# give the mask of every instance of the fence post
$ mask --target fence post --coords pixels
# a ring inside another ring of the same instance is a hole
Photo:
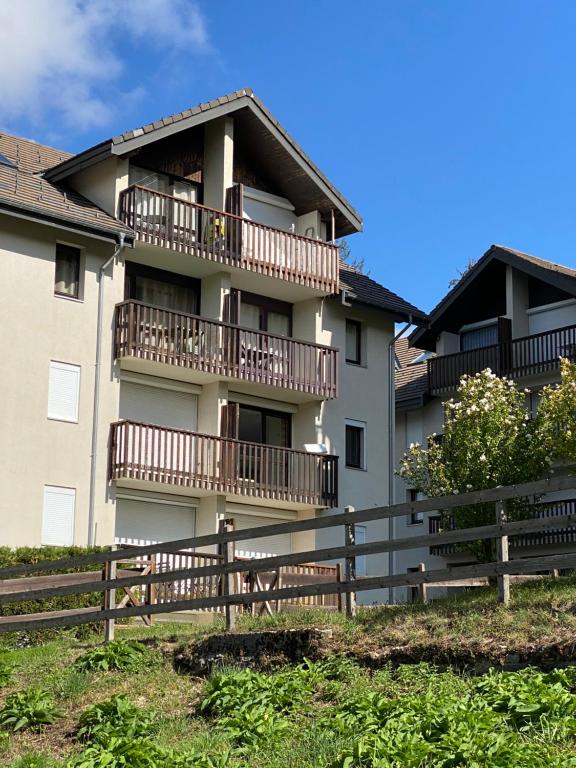
[[[156,597],[157,593],[157,584],[150,584],[146,586],[146,602],[150,605],[155,604],[157,601]],[[156,565],[156,561],[153,555],[150,555],[149,560],[150,563],[149,572],[154,575],[157,571]],[[151,613],[148,617],[150,625],[152,625],[155,616]]]
[[[337,609],[339,613],[342,613],[344,608],[343,601],[343,597],[342,592],[337,592]],[[336,582],[341,584],[342,580],[342,568],[341,563],[337,563],[336,568]]]
[[[497,577],[498,591],[498,601],[504,605],[508,605],[510,600],[510,576],[507,574],[499,574]],[[499,564],[504,563],[509,561],[509,557],[508,536],[501,536],[496,539],[497,560]],[[507,521],[507,501],[498,501],[495,506],[496,514],[496,525],[504,525]]]
[[[428,602],[427,584],[424,582],[420,582],[417,587],[418,591],[418,595],[419,599],[422,604],[427,604]],[[419,563],[418,570],[420,573],[424,573],[426,569],[425,568],[425,563]]]
[[[231,631],[235,629],[236,621],[236,606],[228,604],[225,607],[226,630]],[[234,541],[226,542],[222,545],[223,562],[226,564],[234,561],[235,557],[235,545]],[[235,591],[235,574],[231,573],[225,573],[223,581],[224,590],[223,588],[224,595],[232,595]],[[224,519],[219,522],[219,533],[226,533],[234,530],[234,523],[233,519]]]
[[[116,608],[116,588],[105,589],[104,596],[104,610],[110,610]],[[117,561],[108,561],[104,563],[103,576],[103,580],[112,580],[116,579]],[[115,618],[105,619],[105,642],[110,642],[114,640],[115,628]],[[114,545],[111,548],[112,552],[116,547]]]
[[[345,579],[347,583],[356,579],[356,557],[354,555],[345,557]],[[346,612],[347,618],[353,618],[356,614],[356,596],[355,592],[348,591],[345,596]],[[356,544],[355,529],[355,523],[345,523],[345,546],[352,546]],[[355,511],[353,506],[346,506],[344,512],[349,514]]]

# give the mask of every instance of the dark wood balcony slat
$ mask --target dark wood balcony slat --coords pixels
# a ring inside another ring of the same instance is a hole
[[[236,440],[130,421],[112,424],[111,442],[110,479],[124,478],[164,484],[199,488],[216,492],[319,506],[335,506],[337,502],[337,457]]]
[[[516,378],[534,375],[558,369],[560,356],[574,360],[576,356],[576,324],[516,339],[509,342],[433,358],[428,361],[429,390],[433,394],[440,394],[449,392],[455,389],[463,375],[473,375],[488,367],[496,374]]]
[[[115,358],[127,356],[184,367],[206,372],[289,389],[329,398],[337,397],[337,349],[240,327],[191,315],[165,310],[130,300],[117,305],[115,324]]]
[[[120,193],[120,218],[135,231],[137,238],[143,242],[190,254],[230,266],[235,266],[333,293],[337,293],[339,284],[338,257],[338,245],[278,229],[139,186],[132,186]]]

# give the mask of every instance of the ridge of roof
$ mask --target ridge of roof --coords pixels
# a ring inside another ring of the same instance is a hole
[[[257,96],[249,86],[206,102],[203,102],[179,112],[161,118],[133,129],[129,130],[105,140],[67,159],[50,169],[51,174],[58,180],[67,173],[67,166],[73,167],[84,160],[89,163],[90,158],[99,159],[101,155],[107,152],[111,154],[122,154],[121,150],[114,153],[114,148],[120,148],[122,144],[195,116],[240,100],[246,98],[259,109],[266,118],[300,157],[304,163],[321,181],[340,202],[353,218],[357,220],[360,230],[363,225],[362,217],[347,199],[327,177]]]

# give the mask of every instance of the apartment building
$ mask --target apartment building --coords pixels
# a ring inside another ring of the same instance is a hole
[[[531,413],[536,412],[540,389],[547,384],[559,381],[559,360],[561,356],[576,360],[576,271],[503,246],[493,245],[462,277],[431,313],[428,328],[418,328],[397,343],[395,398],[396,428],[396,465],[411,443],[426,444],[427,435],[442,433],[443,403],[454,395],[462,375],[476,373],[488,367],[496,374],[511,378],[531,391],[526,404]],[[428,570],[452,564],[470,562],[470,556],[449,545],[426,549],[422,548],[395,554],[395,568],[400,571],[416,569],[421,561]],[[564,551],[576,541],[576,529],[511,538],[511,557]],[[438,514],[420,515],[396,520],[394,538],[422,535],[439,531]],[[576,501],[567,494],[555,494],[556,506],[536,514],[557,515],[566,514],[574,508]],[[396,501],[415,499],[417,494],[396,477]],[[395,589],[397,601],[413,598],[413,589]]]
[[[351,504],[358,508],[388,503],[390,372],[389,357],[395,321],[425,322],[425,313],[377,283],[340,262],[336,239],[360,231],[362,218],[301,149],[248,88],[115,137],[72,156],[18,137],[0,135],[0,249],[4,276],[0,309],[5,334],[0,399],[2,416],[0,521],[2,545],[109,544],[116,541],[156,542],[215,532],[222,517],[233,518],[238,528],[329,513]],[[241,544],[247,554],[282,553],[315,547],[314,535],[308,533]],[[382,535],[376,526],[358,536]],[[377,557],[369,567],[383,571]]]

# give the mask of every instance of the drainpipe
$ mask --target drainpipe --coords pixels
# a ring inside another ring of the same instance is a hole
[[[394,351],[396,342],[408,329],[413,324],[412,315],[409,315],[407,324],[392,338],[388,345],[389,379],[389,405],[388,414],[389,424],[388,447],[389,461],[388,474],[389,478],[388,493],[388,503],[390,507],[394,502],[394,498],[395,442],[395,356]],[[389,530],[388,534],[390,542],[395,539],[395,518],[389,517]],[[389,575],[393,575],[394,571],[394,552],[390,550],[388,567]],[[388,593],[388,603],[393,604],[393,588],[389,586]]]
[[[90,478],[88,524],[88,547],[95,546],[95,507],[96,473],[98,437],[99,406],[100,396],[100,373],[102,358],[102,330],[104,295],[104,274],[108,268],[119,255],[124,247],[125,235],[120,232],[118,244],[110,258],[100,267],[97,278],[98,286],[98,297],[95,364],[91,447],[90,462]]]

